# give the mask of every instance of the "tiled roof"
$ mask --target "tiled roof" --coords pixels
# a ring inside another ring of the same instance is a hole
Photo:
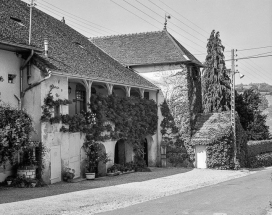
[[[186,49],[169,33],[165,30],[162,31],[133,34],[91,38],[90,41],[91,41],[111,56],[123,64],[128,66],[137,65],[155,64],[172,63],[191,62],[196,64],[200,66],[204,66]]]
[[[70,75],[77,75],[86,77],[97,80],[109,80],[110,82],[133,86],[147,88],[157,88],[157,87],[133,71],[124,67],[118,62],[89,41],[86,37],[82,35],[67,25],[45,13],[35,8],[33,9],[32,30],[32,40],[31,45],[38,48],[43,48],[44,38],[48,38],[49,44],[49,56],[47,59],[43,54],[39,53],[39,60],[46,64],[55,72],[59,72]],[[19,0],[0,0],[0,6],[1,10],[0,15],[0,40],[21,44],[28,44],[29,9],[26,3]],[[20,25],[9,17],[14,17],[21,20],[21,21],[25,26]],[[75,43],[80,43],[84,48],[79,48],[81,47]]]
[[[231,118],[230,116],[230,112],[220,112],[222,113],[217,113],[199,114],[197,118],[197,122],[195,126],[191,140],[192,145],[207,145],[213,143],[213,141],[217,139],[221,136],[225,134],[230,131],[231,127],[231,123],[230,122]]]

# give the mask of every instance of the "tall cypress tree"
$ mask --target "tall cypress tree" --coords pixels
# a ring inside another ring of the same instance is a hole
[[[226,48],[222,45],[219,32],[215,33],[215,31],[213,30],[208,40],[207,49],[207,55],[206,57],[204,73],[202,79],[203,101],[203,108],[204,113],[209,113],[225,111],[230,110],[230,93],[231,95],[230,79],[225,65],[224,48]]]

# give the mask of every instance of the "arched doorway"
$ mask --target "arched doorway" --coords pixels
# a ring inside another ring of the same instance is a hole
[[[148,165],[148,143],[146,138],[145,138],[143,143],[144,151],[144,160],[145,160],[147,167]]]
[[[121,139],[117,141],[115,147],[115,151],[114,162],[115,164],[119,164],[124,165],[126,160],[125,151],[125,143],[124,139]]]

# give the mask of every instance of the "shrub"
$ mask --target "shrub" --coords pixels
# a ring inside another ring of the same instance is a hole
[[[256,156],[256,155],[265,153],[272,152],[272,140],[261,140],[259,141],[249,141],[248,144],[248,153],[249,157],[251,157]]]
[[[249,157],[248,162],[249,163],[249,167],[253,168],[262,167],[272,166],[272,152],[270,152],[268,153],[260,154],[255,156]]]
[[[8,161],[12,164],[14,163],[17,156],[18,152],[26,150],[34,146],[33,143],[30,142],[31,134],[34,130],[31,117],[27,113],[22,110],[15,109],[7,105],[3,105],[5,106],[0,106],[0,161],[0,165],[1,165]]]

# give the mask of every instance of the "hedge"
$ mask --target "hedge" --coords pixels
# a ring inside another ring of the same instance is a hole
[[[253,168],[262,167],[272,166],[272,152],[267,153],[261,154],[251,157],[249,157],[248,161],[249,167]]]
[[[261,154],[272,152],[272,140],[263,140],[259,141],[249,141],[248,144],[248,156],[251,157]]]

